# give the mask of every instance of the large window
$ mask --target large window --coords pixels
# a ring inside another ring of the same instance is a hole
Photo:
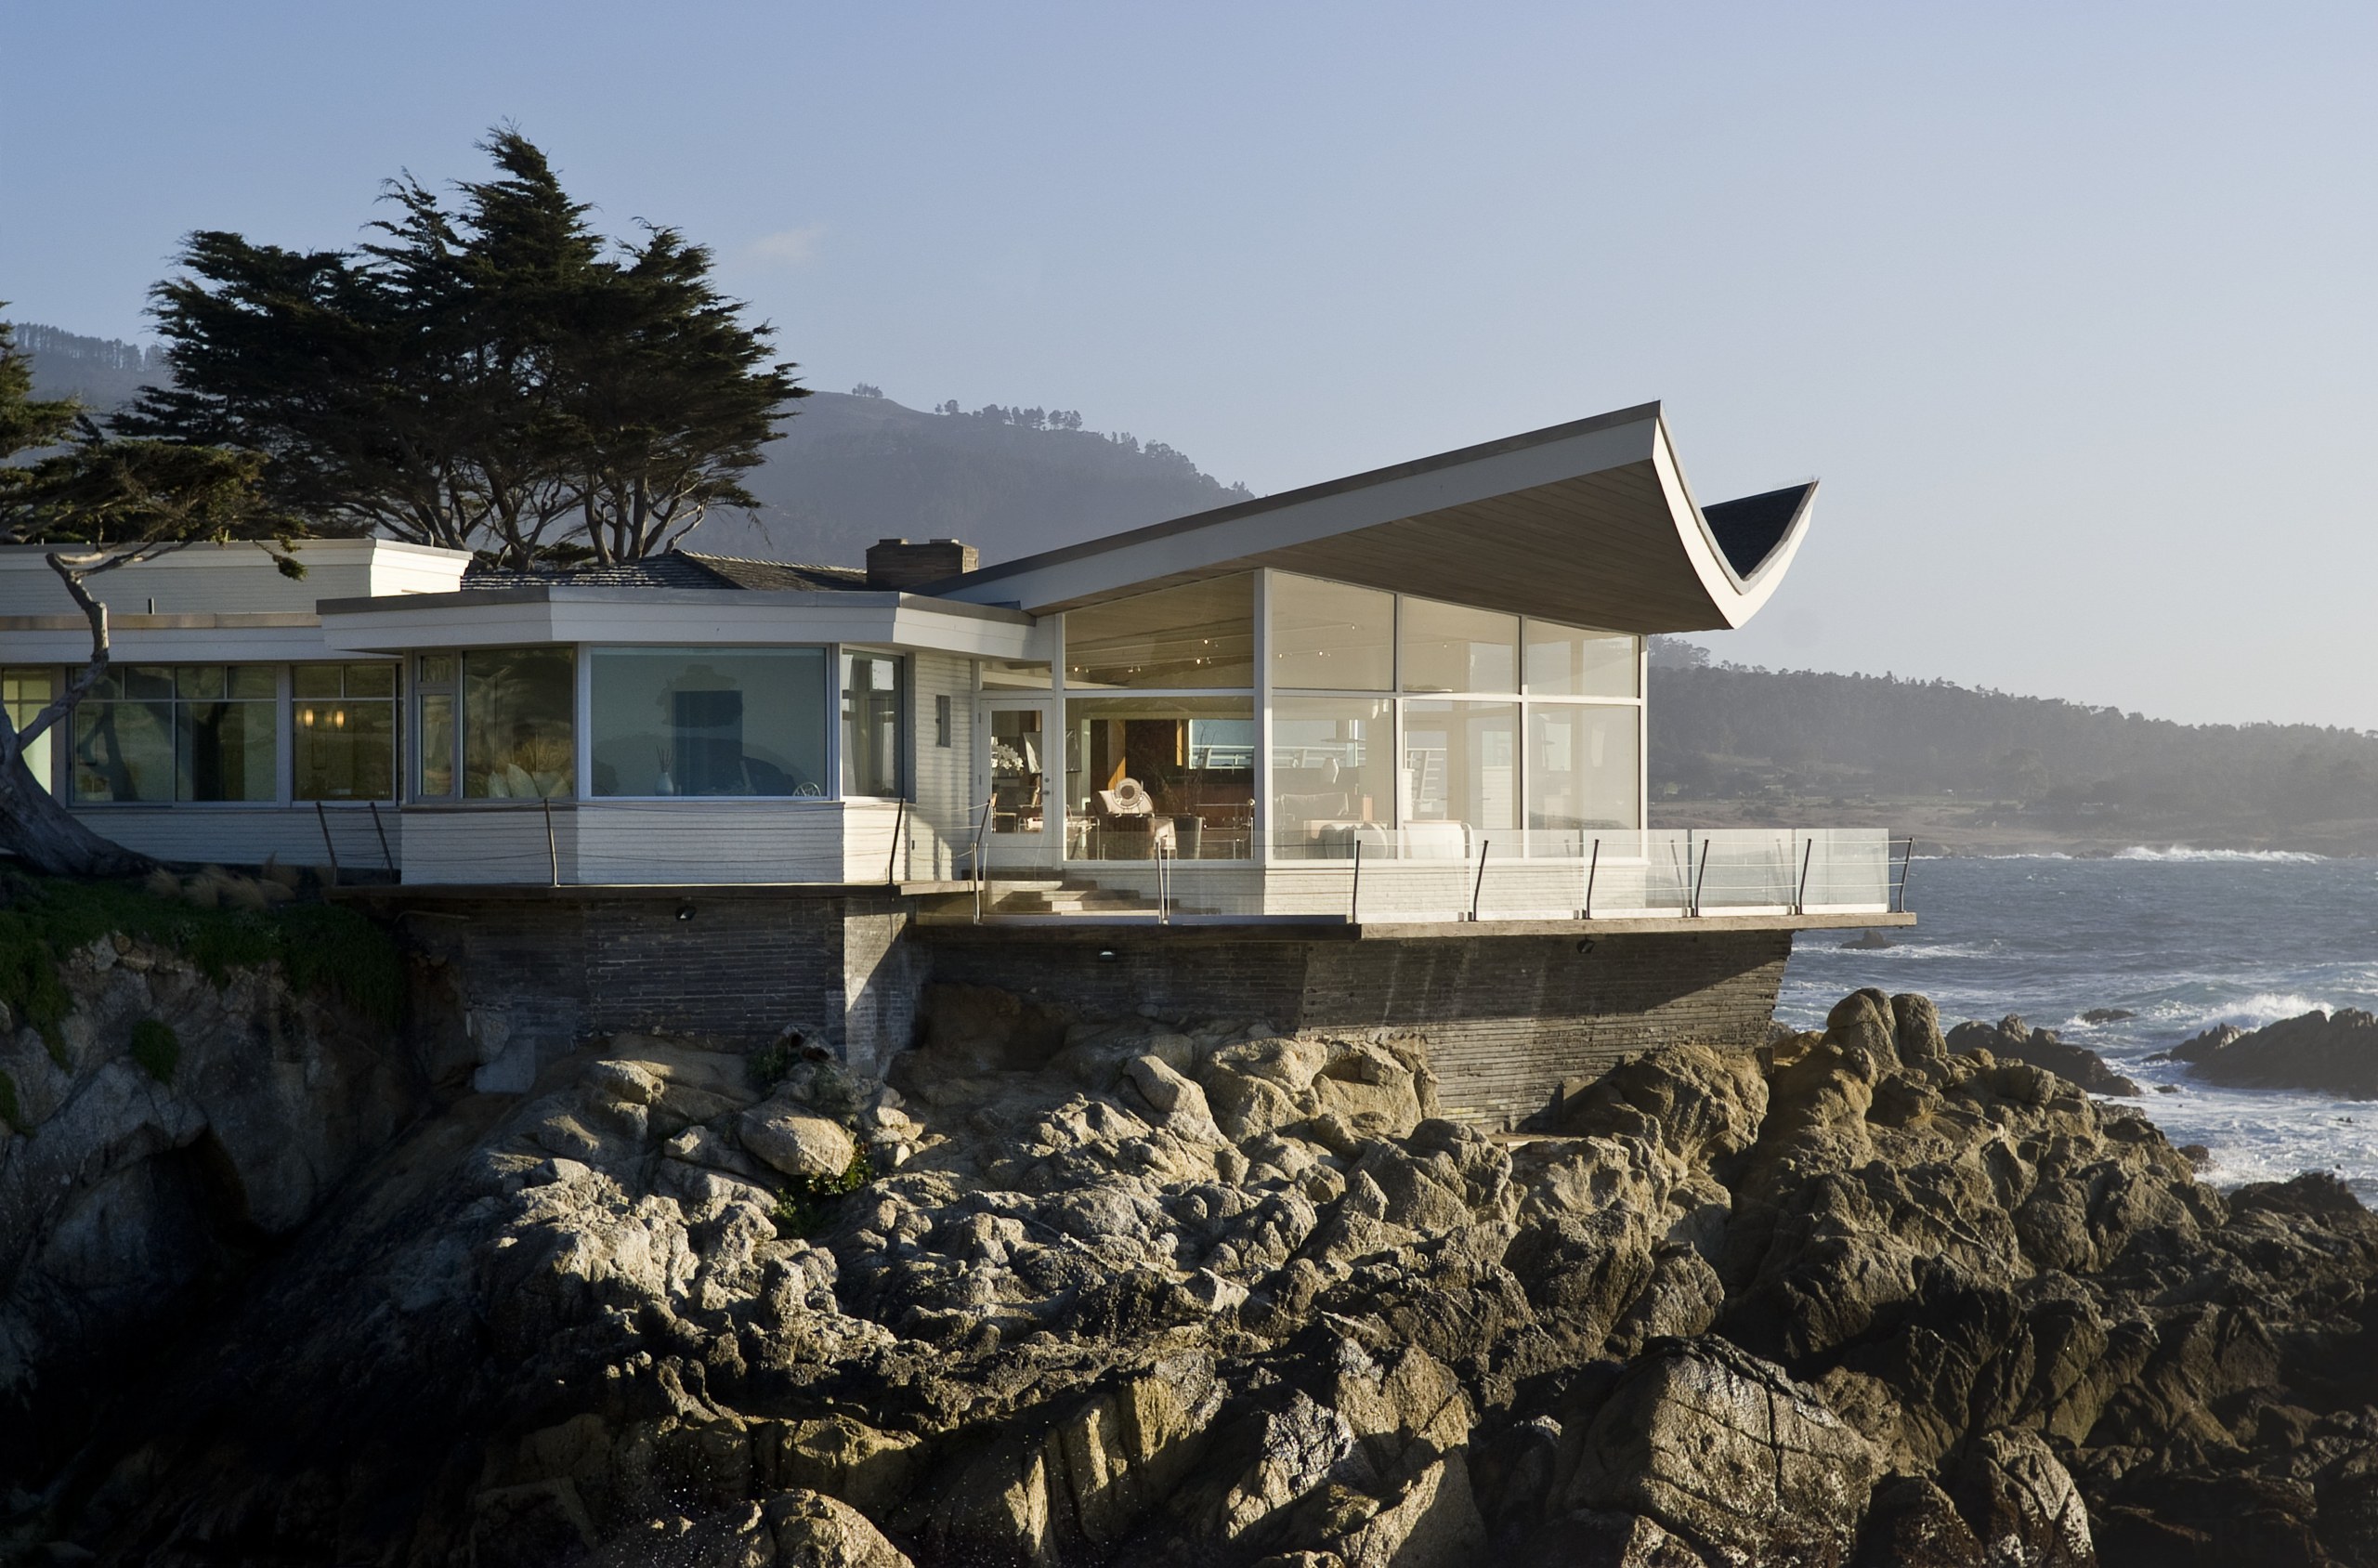
[[[1066,683],[1069,687],[1174,688],[1248,688],[1253,686],[1253,577],[1243,574],[1167,589],[1069,612],[1065,621]]]
[[[1529,618],[1524,624],[1524,667],[1528,695],[1629,699],[1638,697],[1638,640],[1630,635],[1595,632]]]
[[[849,797],[895,797],[903,793],[901,730],[903,661],[897,656],[847,651],[843,657],[843,792]]]
[[[825,649],[814,648],[749,649],[595,649],[590,654],[592,791],[595,796],[818,796],[829,793]]]
[[[1518,620],[1517,616],[1407,596],[1401,601],[1403,689],[1413,691],[1512,693],[1518,692]]]
[[[1528,827],[1539,830],[1574,830],[1583,836],[1596,830],[1639,827],[1638,710],[1631,706],[1545,703],[1529,705]]]
[[[1464,824],[1471,836],[1463,852],[1478,853],[1477,839],[1500,831],[1508,833],[1518,827],[1517,772],[1518,705],[1513,702],[1410,700],[1404,702],[1404,750],[1407,822],[1444,822]]]
[[[278,800],[278,677],[273,665],[112,666],[76,711],[72,795],[78,803],[270,802]]]
[[[1255,729],[1252,699],[1248,697],[1152,697],[1071,699],[1066,702],[1065,774],[1069,858],[1145,859],[1161,848],[1191,859],[1243,859],[1250,854],[1255,799]]]
[[[574,651],[567,647],[471,650],[462,656],[462,780],[465,798],[566,798],[575,794]]]
[[[308,664],[292,667],[293,796],[296,801],[390,800],[395,794],[397,690],[396,665],[385,662],[346,665]]]
[[[1288,856],[1334,856],[1352,853],[1356,842],[1368,842],[1374,854],[1386,842],[1385,831],[1394,820],[1395,791],[1392,702],[1385,698],[1282,697],[1274,699],[1272,722],[1273,811],[1271,836],[1279,853]]]
[[[1273,580],[1271,660],[1273,684],[1277,687],[1331,690],[1386,691],[1394,689],[1394,595],[1390,593],[1305,577],[1275,574]]]
[[[0,701],[5,701],[10,723],[20,732],[58,693],[58,673],[48,668],[0,668]],[[22,760],[33,779],[46,791],[52,789],[55,751],[52,742],[59,730],[55,725],[23,748]]]

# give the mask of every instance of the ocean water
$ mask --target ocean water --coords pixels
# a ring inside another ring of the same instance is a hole
[[[1919,925],[1886,934],[1902,945],[1871,953],[1840,947],[1858,932],[1803,934],[1785,973],[1778,1016],[1797,1027],[1819,1027],[1834,1001],[1861,986],[1929,994],[1947,1026],[2014,1013],[2098,1052],[2149,1091],[2136,1103],[2176,1144],[2203,1143],[2213,1154],[2208,1178],[2224,1186],[2328,1169],[2378,1205],[2378,1102],[2338,1101],[2312,1093],[2217,1089],[2190,1080],[2183,1065],[2147,1060],[2220,1022],[2252,1027],[2314,1009],[2378,1008],[2378,860],[2331,859],[2303,855],[2138,848],[2110,858],[2024,857],[1916,859],[1908,892]],[[2136,1017],[2091,1026],[2080,1015],[2106,1007],[2131,1010]]]

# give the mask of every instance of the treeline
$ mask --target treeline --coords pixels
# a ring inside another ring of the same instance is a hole
[[[2378,735],[2305,725],[2189,725],[2056,699],[2021,697],[1937,681],[1697,663],[1672,643],[1655,653],[1650,688],[1651,776],[1655,793],[1698,799],[1743,799],[1761,796],[1953,795],[2057,815],[2241,812],[2284,824],[2378,817]]]
[[[168,374],[163,349],[117,340],[86,336],[39,324],[20,323],[15,327],[16,347],[32,360],[35,395],[44,398],[74,398],[96,412],[105,412],[133,399],[145,384],[165,380]]]

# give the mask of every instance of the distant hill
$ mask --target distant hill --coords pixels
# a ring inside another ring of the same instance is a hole
[[[880,537],[956,537],[979,547],[986,561],[1004,559],[1229,503],[1248,494],[1244,486],[1225,486],[1166,443],[1087,430],[1078,412],[989,405],[973,412],[920,412],[869,391],[860,394],[817,393],[802,401],[748,484],[764,503],[761,513],[716,515],[688,542],[705,552],[855,565]],[[15,336],[33,359],[37,395],[82,397],[98,412],[111,410],[165,373],[160,350],[20,322]]]
[[[1959,847],[2097,846],[2188,843],[2202,847],[2282,847],[2353,853],[2378,853],[2378,735],[2302,725],[2187,725],[2062,699],[2020,697],[1936,681],[1711,664],[1698,647],[1656,639],[1650,685],[1650,773],[1656,817],[1674,823],[1768,820],[1813,824],[1825,817],[1919,830]]]

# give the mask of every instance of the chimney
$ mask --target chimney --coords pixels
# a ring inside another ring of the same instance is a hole
[[[866,553],[867,585],[872,589],[908,590],[974,570],[979,563],[979,551],[954,539],[935,539],[915,543],[899,537],[878,541]]]

